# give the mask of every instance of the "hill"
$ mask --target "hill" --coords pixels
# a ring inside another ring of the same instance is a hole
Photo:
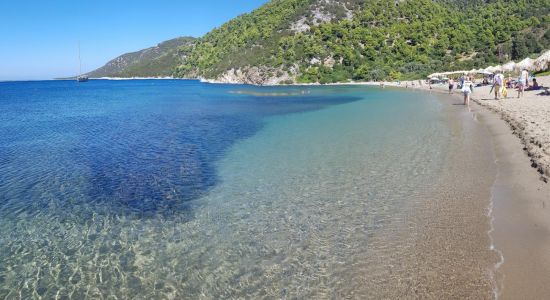
[[[224,82],[240,82],[258,84],[269,84],[299,82],[339,82],[351,80],[389,80],[419,78],[434,71],[476,68],[515,59],[520,59],[550,47],[550,0],[523,0],[517,1],[495,0],[284,0],[273,0],[248,14],[242,15],[213,30],[193,44],[184,45],[179,48],[184,58],[173,74],[180,77],[202,77]]]
[[[156,46],[145,49],[135,52],[124,54],[110,61],[102,67],[87,74],[90,78],[111,77],[160,77],[173,75],[175,69],[182,61],[186,54],[179,48],[191,45],[197,40],[191,37],[180,37],[160,43]]]

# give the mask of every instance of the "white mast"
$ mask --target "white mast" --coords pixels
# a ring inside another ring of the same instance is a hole
[[[82,66],[81,59],[80,46],[80,42],[78,42],[78,50],[79,68],[79,73],[77,77],[77,81],[80,82],[84,82],[88,81],[88,76],[84,75],[82,75]]]
[[[80,42],[78,42],[78,51],[79,67],[79,71],[78,76],[81,76],[82,72],[81,67],[81,62],[80,47]]]

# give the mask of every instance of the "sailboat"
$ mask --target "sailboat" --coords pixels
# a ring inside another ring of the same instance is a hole
[[[87,82],[89,78],[88,77],[87,75],[83,75],[82,72],[82,67],[80,51],[80,43],[78,44],[78,48],[79,66],[79,75],[77,77],[77,81],[80,82]]]

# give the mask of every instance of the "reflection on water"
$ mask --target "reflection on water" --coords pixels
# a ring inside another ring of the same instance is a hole
[[[411,208],[422,201],[440,170],[449,130],[437,115],[441,107],[432,99],[424,99],[422,95],[362,88],[315,88],[309,95],[296,97],[254,97],[250,95],[230,95],[225,87],[180,82],[156,83],[99,83],[94,91],[78,91],[69,99],[56,98],[74,88],[61,85],[58,94],[30,105],[2,103],[1,112],[9,118],[0,131],[14,133],[2,142],[0,199],[0,297],[17,298],[151,298],[350,298],[376,295],[375,287],[401,255],[410,255],[410,245],[401,235],[402,229],[410,227]],[[88,102],[73,103],[86,95]]]

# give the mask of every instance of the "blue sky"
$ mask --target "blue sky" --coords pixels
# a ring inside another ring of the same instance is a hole
[[[101,66],[109,60],[121,54],[153,46],[162,41],[180,36],[192,36],[199,37],[234,17],[259,7],[268,0],[205,0],[199,1],[179,0],[136,0],[132,1],[104,0],[0,0],[0,80],[50,79],[56,77],[72,76],[78,73],[78,42],[80,41],[83,64],[83,71],[90,71]]]

